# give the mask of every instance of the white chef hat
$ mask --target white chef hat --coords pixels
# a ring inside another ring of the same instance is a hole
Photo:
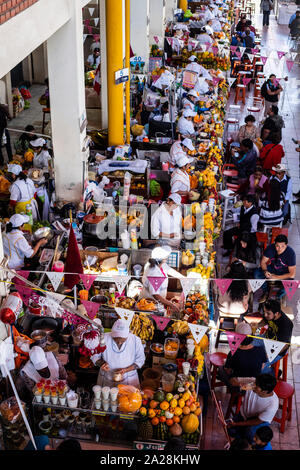
[[[30,219],[29,216],[20,214],[14,214],[9,220],[9,221],[12,225],[12,227],[17,228],[21,226],[25,223],[29,222]]]
[[[45,368],[48,367],[48,363],[44,350],[39,346],[33,346],[29,353],[30,360],[34,366],[36,370],[40,370]]]
[[[22,169],[22,167],[20,165],[16,164],[8,164],[8,172],[15,174],[17,176],[21,173]]]
[[[192,62],[198,59],[197,58],[195,55],[191,55],[188,60]]]
[[[176,203],[174,204],[180,205],[181,203],[181,197],[178,193],[174,193],[170,195],[169,194],[168,199],[170,199],[174,202]]]
[[[195,112],[194,112],[190,109],[185,109],[183,112],[183,116],[186,117],[194,117],[198,114]]]
[[[191,140],[192,139],[186,138],[182,141],[182,145],[188,148],[190,151],[194,151],[195,149]]]
[[[128,322],[124,321],[125,320],[118,319],[114,324],[111,331],[111,336],[114,338],[118,337],[119,338],[127,338],[129,334],[129,326]]]
[[[151,257],[153,259],[161,260],[166,259],[168,258],[171,252],[172,251],[170,246],[166,245],[162,245],[164,246],[160,246],[156,247],[152,250]]]
[[[176,163],[180,168],[190,163],[191,163],[192,160],[185,156],[184,156],[180,158]]]
[[[43,147],[45,145],[46,141],[42,138],[38,138],[32,141],[30,141],[30,145],[33,147]]]
[[[198,98],[198,95],[196,91],[194,90],[190,90],[188,93],[189,96],[193,96],[197,98]]]

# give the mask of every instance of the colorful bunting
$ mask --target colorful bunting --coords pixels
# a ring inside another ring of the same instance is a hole
[[[86,290],[89,290],[93,284],[95,280],[97,277],[97,275],[89,274],[80,274],[80,278],[82,281]]]
[[[237,48],[237,46],[230,46],[231,53],[232,52],[236,52]]]
[[[47,276],[51,283],[55,291],[57,290],[61,282],[63,277],[64,277],[64,273],[62,272],[56,272],[52,271],[54,272],[47,272]]]
[[[242,57],[246,49],[246,47],[239,47],[239,51],[241,52],[241,55]]]
[[[84,306],[87,311],[87,314],[90,319],[93,320],[96,316],[99,310],[100,306],[98,303],[84,300],[81,300],[82,305]]]
[[[226,334],[231,352],[232,356],[234,355],[237,349],[238,349],[242,342],[246,337],[246,335],[241,334],[230,331],[225,331]]]
[[[126,309],[115,307],[115,310],[118,315],[120,318],[121,319],[125,321],[130,325],[132,321],[134,315],[134,311],[133,311]]]
[[[293,60],[286,59],[286,64],[289,72],[291,72],[292,68],[293,68],[294,62]]]
[[[248,78],[244,77],[243,80],[243,85],[247,86],[251,81],[251,78]]]
[[[26,279],[28,279],[30,272],[28,271],[23,270],[19,270],[18,272],[17,270],[17,274],[25,278]],[[21,280],[16,277],[14,279],[15,284],[23,285],[27,285],[26,284],[25,282]]]
[[[188,323],[188,325],[193,336],[193,337],[197,344],[199,344],[201,340],[207,331],[208,329],[208,327],[201,325],[190,323]]]
[[[231,87],[236,80],[236,78],[232,77],[228,77],[227,80],[229,84],[229,87]]]
[[[222,295],[224,295],[227,291],[232,282],[232,279],[216,279],[215,281]]]
[[[299,286],[300,281],[290,280],[282,280],[282,283],[284,287],[286,294],[289,300],[291,300]]]
[[[93,16],[93,14],[95,10],[95,8],[88,8],[90,16]]]
[[[83,34],[83,43],[84,43],[88,35],[89,34]]]
[[[113,279],[116,285],[118,291],[121,296],[123,292],[123,291],[131,278],[131,276],[125,275],[123,276],[115,276]]]
[[[269,58],[265,56],[261,56],[261,58],[260,58],[262,63],[264,64],[262,65],[265,65],[268,59]]]
[[[29,301],[32,295],[32,289],[31,289],[19,284],[16,284],[15,287],[16,289],[19,293],[25,305],[27,306],[29,305]]]
[[[97,26],[99,22],[99,18],[94,18],[94,23],[96,27],[97,27]]]
[[[277,51],[278,59],[281,60],[284,55],[285,57],[286,52],[281,51]]]
[[[272,362],[278,355],[285,345],[285,343],[268,339],[262,338],[263,340],[266,352],[269,362]]]
[[[152,315],[152,319],[156,322],[157,328],[161,331],[165,330],[166,326],[167,326],[171,319],[167,317],[163,317],[154,315]]]
[[[195,278],[180,278],[180,280],[183,291],[184,296],[186,297],[194,285],[196,280]]]
[[[257,291],[257,290],[261,288],[261,286],[267,281],[263,280],[258,280],[254,279],[252,280],[248,280],[248,281],[253,292],[253,293]]]
[[[165,281],[166,277],[160,276],[159,277],[147,276],[147,278],[149,281],[151,285],[155,291],[156,292],[157,292],[163,283]]]

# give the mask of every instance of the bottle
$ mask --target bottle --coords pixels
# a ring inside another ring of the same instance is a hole
[[[26,207],[26,214],[29,218],[30,219],[28,223],[28,224],[32,226],[33,225],[32,210],[31,204],[27,204]]]

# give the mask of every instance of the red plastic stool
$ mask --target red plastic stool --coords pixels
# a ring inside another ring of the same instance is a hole
[[[281,418],[274,417],[273,420],[276,422],[280,423],[280,432],[284,434],[286,420],[290,421],[292,412],[292,398],[294,394],[294,387],[290,384],[286,382],[282,381],[278,381],[276,386],[274,390],[279,399],[279,400],[283,400],[283,403],[279,405],[279,409],[282,409],[282,413]]]
[[[230,415],[230,413],[233,413],[233,407],[235,403],[236,399],[237,399],[236,409],[235,413],[238,414],[240,410],[242,403],[243,398],[243,394],[235,392],[232,392],[230,398],[227,409],[225,417],[225,419],[228,419]]]
[[[286,353],[285,356],[284,356],[274,364],[273,363],[272,367],[274,370],[276,379],[282,381],[286,382],[287,380],[287,376],[288,358],[288,353]],[[282,377],[278,378],[278,374],[280,366],[280,362],[282,361]]]
[[[212,390],[217,387],[222,386],[226,386],[224,385],[226,384],[221,381],[217,382],[216,375],[217,377],[218,368],[225,365],[226,360],[227,356],[225,353],[217,352],[216,353],[210,354],[209,358],[211,367],[211,388]]]

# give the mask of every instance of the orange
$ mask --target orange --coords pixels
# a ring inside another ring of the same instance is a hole
[[[150,409],[148,411],[148,417],[150,418],[154,418],[156,414],[155,411],[156,410]]]
[[[196,403],[192,403],[190,406],[190,408],[191,412],[195,412],[197,408],[195,404]]]
[[[174,423],[173,419],[167,419],[166,422],[167,426],[172,426]]]
[[[159,419],[156,417],[155,417],[151,420],[151,424],[155,426],[159,424]]]
[[[196,412],[194,412],[196,416],[199,416],[200,415],[202,410],[201,411],[201,407],[199,407],[194,411]]]
[[[161,423],[166,422],[166,417],[165,416],[161,416],[159,419],[159,420]]]
[[[180,416],[182,413],[182,408],[178,407],[176,407],[174,411],[174,413],[176,416]]]
[[[159,403],[160,402],[154,401],[156,400],[151,400],[149,404],[150,408],[154,409],[155,408],[156,408]]]
[[[145,407],[141,407],[139,411],[141,415],[142,416],[146,416],[147,414],[147,409]]]
[[[174,416],[173,419],[174,423],[180,423],[180,419],[179,416]]]
[[[180,408],[183,408],[185,405],[185,400],[183,399],[179,399],[178,404]]]
[[[166,401],[164,401],[160,403],[160,407],[161,409],[166,411],[169,407],[169,403]]]
[[[170,407],[172,408],[176,408],[176,407],[178,403],[176,399],[172,399],[170,403]]]
[[[190,414],[190,408],[188,406],[184,406],[183,410],[182,410],[184,415],[186,415]]]

